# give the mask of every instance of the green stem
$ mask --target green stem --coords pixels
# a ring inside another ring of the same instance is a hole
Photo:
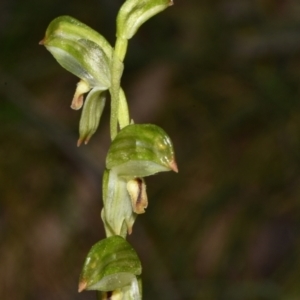
[[[122,38],[117,38],[115,47],[112,60],[111,70],[111,74],[112,78],[110,90],[111,98],[111,114],[110,125],[111,139],[113,140],[117,134],[118,130],[118,122],[119,102],[120,86],[121,78],[123,71],[123,62],[127,49],[128,41]]]
[[[120,129],[124,128],[125,126],[129,125],[130,121],[128,106],[125,94],[122,88],[120,89],[119,98],[119,102],[118,115],[118,119],[120,127]]]
[[[118,37],[116,41],[115,48],[115,52],[121,61],[123,61],[125,57],[127,51],[128,41],[128,40],[121,38],[123,37]]]

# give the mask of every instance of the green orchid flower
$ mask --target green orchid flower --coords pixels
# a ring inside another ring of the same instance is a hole
[[[141,274],[142,269],[140,261],[135,251],[129,243],[123,238],[121,236],[115,235],[100,241],[91,248],[85,260],[79,280],[79,284],[78,291],[88,290],[113,291],[137,282],[136,276]]]
[[[83,142],[87,143],[96,130],[100,120],[105,103],[105,92],[111,87],[111,77],[110,64],[112,53],[112,48],[105,38],[91,28],[77,20],[69,16],[62,16],[55,19],[49,24],[44,38],[41,42],[54,57],[61,66],[76,76],[80,78],[72,101],[71,108],[77,110],[83,106],[84,98],[84,94],[88,92],[80,122],[80,135],[78,145]]]
[[[109,149],[106,159],[106,170],[103,179],[103,195],[104,207],[101,214],[105,227],[107,236],[118,235],[125,237],[132,232],[133,225],[138,214],[144,213],[148,203],[146,191],[146,185],[143,177],[149,176],[164,171],[173,171],[178,172],[172,143],[169,137],[164,130],[155,125],[149,124],[132,124],[125,127],[121,130],[113,141]]]

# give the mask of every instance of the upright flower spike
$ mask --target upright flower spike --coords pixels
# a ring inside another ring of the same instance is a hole
[[[111,115],[110,126],[112,143],[106,159],[106,168],[103,178],[103,199],[104,205],[101,215],[105,228],[107,238],[95,244],[87,255],[80,278],[78,291],[95,290],[101,291],[102,300],[142,300],[141,264],[134,250],[125,240],[126,235],[131,233],[137,215],[145,212],[148,202],[144,177],[160,172],[172,170],[178,172],[171,140],[163,130],[155,125],[147,124],[140,125],[134,124],[129,125],[130,119],[126,98],[121,86],[121,78],[124,67],[123,62],[127,49],[128,41],[136,32],[141,25],[151,17],[173,4],[172,0],[127,0],[121,8],[117,17],[117,39],[114,48],[100,34],[81,22],[69,16],[59,17],[52,21],[48,27],[44,39],[39,43],[48,49],[61,66],[80,78],[73,99],[71,107],[77,110],[83,106],[80,122],[78,146],[83,142],[87,143],[97,129],[105,103],[105,91],[109,90],[111,97]],[[85,102],[83,101],[85,93],[89,93]]]
[[[119,37],[127,40],[133,37],[133,36],[137,31],[140,26],[153,16],[157,14],[173,4],[173,0],[127,0],[120,9],[117,18],[117,37]]]

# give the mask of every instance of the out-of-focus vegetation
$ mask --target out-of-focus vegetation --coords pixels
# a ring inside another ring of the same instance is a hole
[[[300,6],[298,1],[250,0],[177,0],[174,6],[146,23],[130,43],[123,83],[135,122],[151,122],[162,126],[174,140],[180,174],[162,174],[148,179],[149,206],[145,215],[139,217],[130,240],[140,255],[143,264],[144,299],[255,300],[300,300],[300,105]],[[114,19],[122,1],[116,0],[67,1],[49,0],[2,0],[0,4],[0,138],[0,300],[96,299],[92,292],[77,294],[78,277],[85,256],[92,244],[105,237],[99,215],[101,208],[101,175],[109,141],[107,109],[99,131],[87,146],[76,148],[77,130],[80,113],[68,109],[77,79],[61,68],[44,48],[38,46],[50,21],[60,15],[69,14],[90,25],[113,42],[115,29]]]

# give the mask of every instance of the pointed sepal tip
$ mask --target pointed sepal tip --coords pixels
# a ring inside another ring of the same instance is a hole
[[[85,281],[80,281],[78,287],[78,291],[79,293],[86,289],[87,286],[87,282]]]
[[[170,163],[169,165],[170,169],[177,173],[178,173],[178,167],[176,161],[173,159]]]

